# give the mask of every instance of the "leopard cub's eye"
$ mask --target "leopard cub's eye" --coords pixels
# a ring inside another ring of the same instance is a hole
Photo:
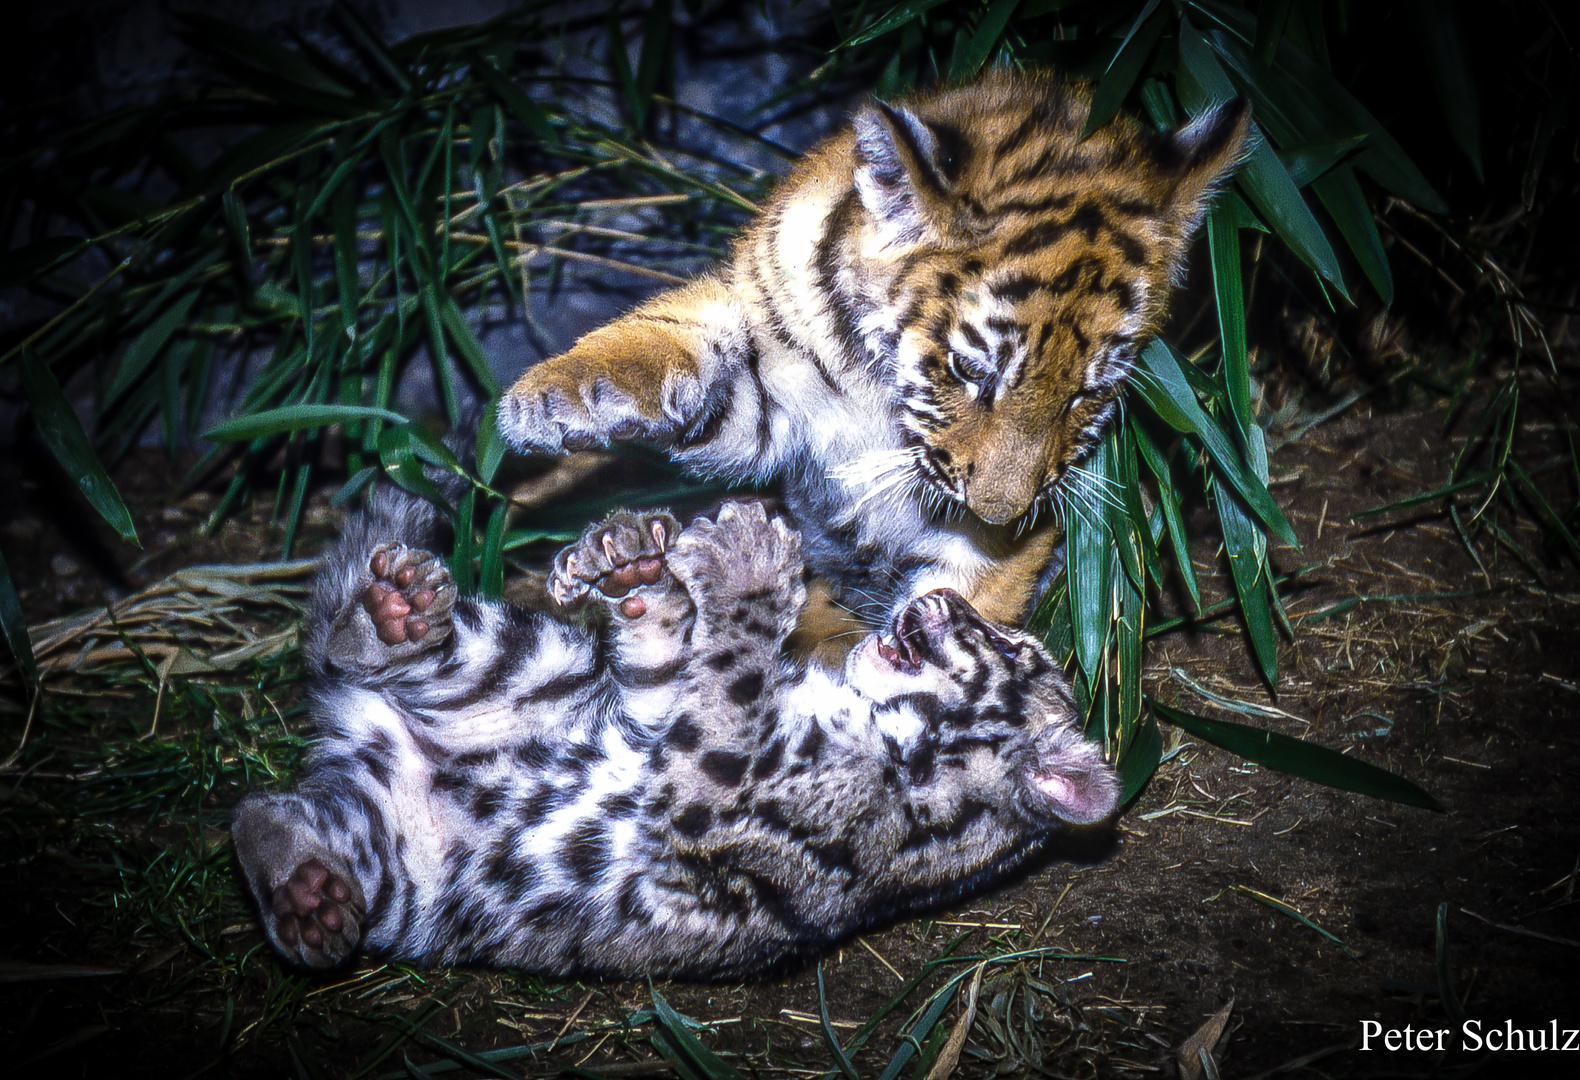
[[[984,382],[993,372],[981,360],[956,352],[951,352],[949,356],[949,370],[954,377],[963,383],[978,384]]]

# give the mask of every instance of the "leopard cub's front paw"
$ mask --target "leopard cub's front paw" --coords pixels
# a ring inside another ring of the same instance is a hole
[[[328,660],[350,667],[375,670],[406,663],[441,645],[449,637],[456,592],[449,570],[436,555],[396,542],[380,545],[369,554],[365,572],[370,575],[330,626],[325,644]]]
[[[788,630],[806,600],[800,534],[756,501],[726,502],[711,521],[701,517],[686,529],[675,544],[669,563],[677,578],[698,601],[699,607],[709,609],[717,618],[743,610],[742,605],[753,605],[774,624]]]
[[[628,619],[639,618],[649,610],[648,593],[669,588],[673,583],[666,565],[666,555],[680,528],[675,518],[666,512],[641,513],[622,509],[584,532],[580,540],[559,552],[547,584],[550,593],[561,606],[568,606],[588,597],[611,602],[613,609]]]

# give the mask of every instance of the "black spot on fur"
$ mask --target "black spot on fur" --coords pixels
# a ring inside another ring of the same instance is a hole
[[[702,734],[690,714],[683,714],[676,718],[669,731],[665,741],[679,751],[687,752],[695,750],[700,743]]]
[[[759,757],[753,766],[752,774],[755,779],[762,779],[776,772],[782,763],[785,748],[783,739],[775,739]]]
[[[744,706],[754,701],[761,695],[764,685],[763,672],[754,670],[743,674],[730,683],[727,689],[728,698],[737,706]]]
[[[504,790],[496,788],[483,788],[476,792],[470,806],[470,812],[477,821],[487,820],[496,814],[506,802],[506,794]]]
[[[674,829],[685,837],[696,838],[708,831],[712,824],[713,816],[711,809],[704,804],[692,804],[673,819]]]
[[[798,757],[810,760],[815,760],[821,751],[826,739],[825,733],[821,727],[815,724],[810,727],[797,749],[796,753]]]
[[[736,653],[732,650],[724,650],[707,659],[707,665],[715,671],[722,672],[729,669],[737,661]]]
[[[611,858],[610,841],[601,821],[588,820],[579,824],[567,838],[559,860],[576,881],[583,884],[593,884],[605,873]]]
[[[713,750],[703,754],[700,763],[701,770],[711,779],[724,787],[734,787],[740,784],[750,761],[749,755]]]
[[[541,787],[521,805],[518,817],[521,828],[526,829],[534,828],[545,820],[547,816],[565,804],[569,798],[568,793],[546,785]]]
[[[548,744],[538,739],[533,739],[513,749],[513,757],[522,765],[532,769],[542,769],[548,766],[554,759],[554,751]]]

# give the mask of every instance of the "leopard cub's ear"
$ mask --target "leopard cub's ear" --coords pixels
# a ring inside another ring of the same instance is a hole
[[[1254,147],[1250,105],[1242,96],[1201,113],[1189,124],[1170,135],[1159,151],[1159,165],[1172,176],[1171,215],[1180,225],[1180,235],[1187,238],[1198,226],[1213,195],[1226,184]]]
[[[884,226],[891,243],[908,244],[921,240],[931,224],[942,220],[947,211],[946,199],[962,173],[968,148],[959,133],[946,125],[927,122],[909,107],[876,102],[858,112],[853,121],[858,162],[855,184],[865,209]]]

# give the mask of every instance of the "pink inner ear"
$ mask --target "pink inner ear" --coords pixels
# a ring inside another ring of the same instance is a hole
[[[1057,772],[1039,773],[1033,777],[1034,784],[1053,802],[1057,816],[1072,824],[1089,824],[1102,820],[1112,812],[1117,802],[1117,787],[1105,770],[1071,776]]]

